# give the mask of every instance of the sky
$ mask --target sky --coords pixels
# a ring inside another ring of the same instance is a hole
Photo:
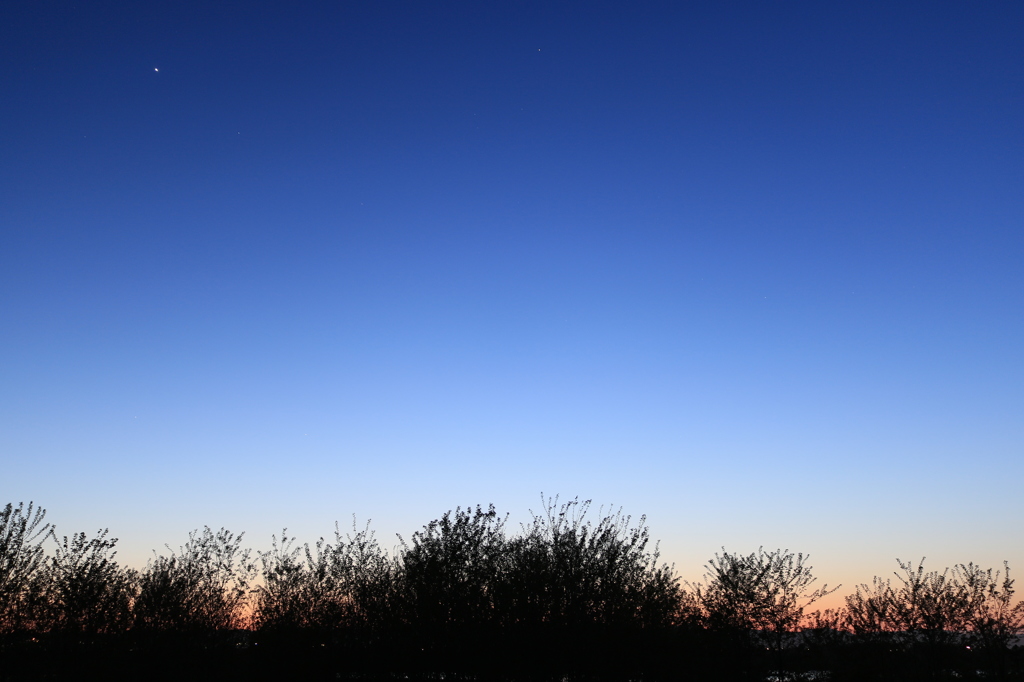
[[[370,520],[386,548],[451,507],[494,503],[514,527],[553,494],[646,518],[663,558],[692,580],[715,552],[781,548],[808,553],[820,579],[847,589],[924,556],[933,569],[963,562],[1024,567],[1020,530],[1024,517],[1024,5],[1018,2],[961,3],[385,2],[6,3],[0,11],[0,503],[35,500],[62,533],[108,527],[133,566],[202,525],[240,530],[259,549],[284,527],[304,541]]]

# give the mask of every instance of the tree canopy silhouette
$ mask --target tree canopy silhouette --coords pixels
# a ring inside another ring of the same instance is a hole
[[[116,562],[116,543],[107,530],[58,537],[34,503],[4,506],[0,519],[0,681],[84,676],[86,668],[107,677],[131,679],[144,667],[163,679],[395,678],[438,680],[440,675],[479,679],[703,679],[742,680],[821,679],[826,670],[832,679],[1024,679],[1024,650],[1017,639],[1024,629],[1024,604],[1016,600],[1008,566],[999,571],[967,563],[940,572],[898,560],[900,573],[857,586],[842,608],[808,614],[808,608],[835,590],[817,584],[806,555],[785,550],[714,554],[700,584],[684,584],[652,545],[645,516],[635,521],[619,509],[594,515],[590,501],[543,498],[541,511],[513,530],[493,506],[458,507],[429,522],[387,553],[368,526],[302,545],[286,531],[271,538],[271,549],[255,554],[243,546],[243,534],[205,528],[191,532],[185,545],[155,556],[139,571]]]

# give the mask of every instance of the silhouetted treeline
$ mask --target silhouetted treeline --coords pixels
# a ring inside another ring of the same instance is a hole
[[[0,513],[0,681],[100,676],[109,679],[297,679],[704,680],[857,680],[1024,679],[1024,652],[1018,639],[1024,627],[1024,604],[1015,601],[1008,566],[997,572],[966,563],[940,572],[902,561],[896,576],[856,587],[841,609],[809,612],[809,607],[835,590],[819,588],[804,555],[784,550],[718,554],[709,561],[701,584],[682,583],[653,547],[645,523],[617,513],[591,519],[589,502],[552,500],[513,533],[493,507],[457,508],[426,525],[388,553],[367,527],[304,545],[282,532],[267,552],[253,553],[242,546],[242,535],[208,528],[191,533],[184,546],[156,556],[141,570],[119,566],[109,532],[60,536],[33,504],[7,505]]]

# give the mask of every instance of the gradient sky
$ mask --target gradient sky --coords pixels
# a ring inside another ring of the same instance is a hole
[[[1024,290],[1024,3],[951,3],[528,3],[245,3],[14,2],[0,13],[0,501],[36,500],[62,532],[110,527],[130,564],[203,524],[243,530],[258,548],[283,526],[309,541],[352,518],[371,519],[385,546],[456,505],[494,502],[517,523],[548,492],[645,513],[666,558],[691,579],[714,551],[785,547],[809,553],[821,579],[851,585],[896,568],[895,558],[1024,566]]]

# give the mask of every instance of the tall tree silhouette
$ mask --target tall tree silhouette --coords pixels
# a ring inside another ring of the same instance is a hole
[[[140,574],[138,596],[135,603],[135,625],[143,629],[188,632],[241,628],[245,623],[245,609],[250,583],[255,575],[255,563],[250,558],[250,551],[241,548],[242,534],[236,535],[223,528],[215,533],[207,526],[201,531],[193,531],[179,552],[155,557]]]
[[[649,549],[649,531],[642,516],[636,526],[631,525],[631,518],[618,512],[606,515],[594,523],[587,516],[592,502],[575,499],[560,505],[556,498],[546,500],[543,514],[536,514],[508,550],[511,560],[509,592],[509,611],[515,620],[568,625],[612,624],[638,626],[664,625],[670,623],[678,611],[680,595],[679,584],[670,567],[659,563],[657,548]]]
[[[908,643],[923,642],[933,644],[966,643],[993,647],[1006,646],[1024,626],[1024,603],[1013,604],[1013,583],[1006,563],[1002,572],[984,569],[971,563],[958,565],[942,571],[925,571],[923,558],[917,565],[897,559],[901,572],[895,574],[898,582],[894,585],[891,580],[875,577],[871,585],[864,584],[857,586],[854,593],[846,597],[846,616],[850,627],[854,632],[867,635],[889,633],[896,639]]]
[[[23,502],[15,506],[8,502],[0,513],[0,632],[8,632],[28,626],[27,620],[32,604],[32,589],[37,571],[43,564],[45,557],[43,543],[51,530],[49,524],[42,524],[46,511],[30,502],[26,507]]]
[[[703,583],[683,588],[672,568],[660,562],[643,516],[636,522],[620,510],[594,514],[589,501],[542,498],[543,507],[513,533],[493,506],[458,507],[423,526],[391,553],[382,550],[368,526],[306,545],[284,532],[254,558],[242,544],[243,535],[207,527],[191,532],[184,546],[153,558],[141,572],[117,564],[115,539],[105,530],[58,538],[34,504],[6,505],[0,513],[0,681],[98,676],[134,679],[142,668],[168,678],[324,679],[357,678],[560,680],[711,678],[726,680],[815,679],[808,670],[827,671],[833,680],[1024,679],[1024,648],[1015,645],[1024,628],[1024,603],[1016,601],[1008,566],[1000,571],[962,563],[940,572],[897,559],[900,572],[857,587],[841,609],[805,616],[806,608],[833,590],[818,588],[806,555],[783,550],[717,554],[707,564]]]
[[[308,543],[300,546],[283,531],[280,539],[272,537],[272,550],[260,553],[262,583],[254,589],[254,623],[264,630],[331,630],[375,627],[391,610],[393,565],[383,552],[368,525],[363,530],[353,529],[353,533],[343,537],[336,527],[334,543],[328,542],[321,538],[311,547]]]
[[[771,633],[770,639],[778,649],[783,645],[786,633],[794,631],[801,622],[807,607],[833,591],[826,586],[812,590],[811,585],[816,581],[805,555],[784,550],[766,551],[760,548],[749,555],[732,554],[724,551],[713,558],[706,566],[705,583],[694,586],[695,595],[707,625],[712,628],[726,628],[739,631]]]
[[[118,566],[115,559],[117,538],[107,538],[109,530],[101,530],[92,539],[82,533],[66,536],[57,545],[55,552],[48,560],[40,576],[43,586],[41,590],[40,619],[49,630],[91,634],[119,632],[126,630],[130,626],[132,602],[135,596],[135,574]]]
[[[475,625],[492,622],[495,617],[495,595],[498,583],[505,578],[507,571],[506,540],[504,529],[505,522],[490,505],[486,511],[480,507],[451,510],[413,534],[409,544],[403,544],[399,559],[399,577],[406,616],[412,622],[423,627],[444,627],[452,624]]]

